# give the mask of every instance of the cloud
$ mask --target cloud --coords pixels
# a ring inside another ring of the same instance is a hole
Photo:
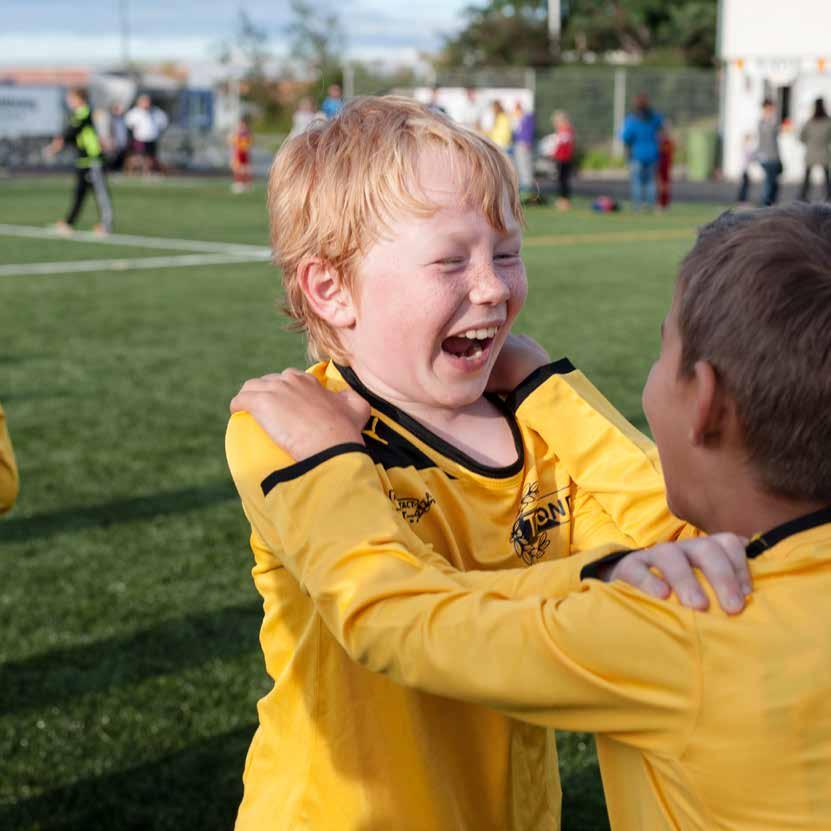
[[[0,64],[112,64],[121,62],[121,32],[116,3],[98,8],[92,16],[79,12],[80,1],[56,0],[6,0],[5,27],[0,36]],[[358,60],[383,60],[393,62],[412,62],[423,52],[439,49],[442,34],[460,26],[460,11],[469,0],[422,0],[416,7],[406,0],[342,0],[336,7],[346,30],[348,56]],[[218,43],[229,36],[236,24],[238,7],[187,0],[171,3],[167,0],[134,0],[129,3],[130,56],[137,61],[179,60],[184,61],[204,60],[213,56]],[[288,17],[286,6],[273,0],[244,0],[241,4],[254,22],[270,34],[269,46],[275,54],[285,54],[288,49],[284,32]]]

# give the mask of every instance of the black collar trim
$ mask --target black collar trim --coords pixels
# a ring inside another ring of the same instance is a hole
[[[523,470],[525,462],[521,432],[513,414],[506,406],[502,399],[495,395],[486,394],[486,398],[498,408],[508,423],[512,433],[517,454],[517,461],[508,466],[498,467],[483,465],[434,433],[424,425],[386,400],[379,397],[366,388],[352,369],[335,363],[336,367],[345,381],[375,409],[386,415],[443,456],[461,465],[468,470],[477,474],[493,478],[509,478]]]
[[[568,358],[565,357],[538,368],[527,377],[506,397],[506,404],[511,411],[516,412],[529,396],[553,375],[564,375],[575,371],[575,367]]]
[[[747,558],[755,558],[787,538],[794,535],[831,522],[831,507],[827,507],[787,522],[753,538],[746,548]]]

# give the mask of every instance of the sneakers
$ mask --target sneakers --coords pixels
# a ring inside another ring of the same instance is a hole
[[[54,224],[53,229],[57,234],[64,236],[70,236],[73,232],[73,228],[66,221],[60,220]]]

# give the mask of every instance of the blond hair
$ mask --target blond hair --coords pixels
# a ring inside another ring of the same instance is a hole
[[[352,292],[357,264],[393,219],[405,213],[429,217],[438,207],[418,192],[417,171],[420,154],[430,147],[447,150],[464,168],[465,189],[460,199],[480,209],[492,227],[503,233],[507,226],[502,197],[507,193],[514,217],[522,219],[516,176],[508,158],[488,139],[454,123],[451,119],[409,99],[393,96],[354,99],[331,121],[314,123],[304,132],[287,141],[276,156],[269,176],[268,199],[272,246],[276,262],[281,268],[286,312],[293,320],[295,329],[307,332],[309,356],[315,359],[347,359],[335,331],[315,314],[300,284],[299,271],[308,258],[317,257],[338,273],[346,288]]]

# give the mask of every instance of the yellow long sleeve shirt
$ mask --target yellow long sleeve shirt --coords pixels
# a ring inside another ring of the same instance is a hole
[[[493,707],[532,724],[595,732],[612,831],[715,831],[770,831],[831,829],[831,507],[774,529],[749,545],[755,592],[742,616],[728,617],[715,607],[707,615],[649,597],[623,584],[608,585],[589,579],[568,596],[517,596],[511,581],[476,590],[423,559],[420,543],[402,529],[378,485],[374,467],[365,452],[349,451],[332,457],[278,486],[266,506],[275,523],[291,527],[283,538],[285,564],[311,596],[328,627],[354,660],[413,689]],[[335,496],[333,488],[343,480],[351,481],[349,496]],[[329,519],[324,526],[310,520],[321,513]]]
[[[300,527],[324,527],[337,540],[341,522],[316,509],[318,493],[314,487],[304,494],[302,514],[276,519],[269,505],[286,482],[308,470],[275,446],[248,414],[237,414],[229,423],[226,446],[229,464],[252,529],[253,577],[265,604],[261,642],[273,688],[258,704],[260,723],[245,763],[243,800],[237,819],[237,829],[348,829],[550,831],[559,828],[560,795],[555,745],[549,731],[516,721],[480,704],[465,703],[399,686],[356,665],[327,630],[308,595],[284,567],[284,539]],[[604,545],[620,548],[646,545],[681,533],[685,527],[667,511],[660,472],[652,446],[618,415],[580,373],[563,360],[533,374],[501,407],[516,439],[517,463],[503,468],[484,467],[364,388],[351,371],[323,363],[310,370],[326,388],[341,390],[347,382],[368,399],[373,410],[363,437],[383,509],[439,573],[462,570],[456,578],[472,589],[488,591],[496,579],[516,596],[562,595],[578,584],[582,557],[568,557]],[[346,511],[371,518],[364,505],[352,503],[350,477],[331,482],[330,497],[353,506]]]
[[[19,486],[18,472],[10,437],[6,425],[5,415],[1,404],[0,407],[0,514],[7,512],[12,508],[17,498]]]

